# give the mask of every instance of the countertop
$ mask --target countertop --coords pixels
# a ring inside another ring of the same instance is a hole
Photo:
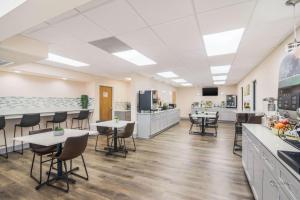
[[[272,131],[265,127],[259,124],[243,124],[243,127],[247,129],[249,131],[264,145],[283,166],[287,168],[290,173],[293,174],[300,182],[300,175],[296,172],[290,167],[277,155],[277,151],[280,150],[289,151],[300,152],[299,150],[285,142],[280,138],[272,133]]]
[[[54,115],[55,112],[68,112],[68,114],[74,114],[78,113],[82,110],[87,110],[85,109],[67,108],[61,109],[63,108],[58,108],[60,109],[51,109],[33,110],[27,110],[25,109],[21,111],[2,112],[0,114],[1,116],[5,116],[6,119],[17,119],[22,118],[22,115],[25,114],[29,114],[40,113],[42,117],[43,116],[50,116]],[[89,111],[93,111],[95,109],[88,109]]]
[[[132,110],[114,110],[114,112],[130,112]]]
[[[179,109],[177,108],[173,108],[175,109],[170,109],[158,111],[150,112],[146,112],[138,113],[138,115],[146,115],[159,114],[164,112],[175,111],[175,110],[179,111]]]

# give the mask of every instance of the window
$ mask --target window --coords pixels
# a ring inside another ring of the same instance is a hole
[[[255,79],[253,82],[253,111],[256,111],[256,83],[257,83]]]

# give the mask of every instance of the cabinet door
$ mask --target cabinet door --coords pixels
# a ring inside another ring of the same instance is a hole
[[[264,166],[263,175],[263,186],[262,199],[265,200],[279,200],[279,188],[278,184],[275,179],[269,171],[269,169]]]
[[[253,166],[254,161],[254,157],[253,146],[252,142],[249,137],[248,139],[247,154],[247,169],[249,182],[252,186],[253,184],[253,176],[254,168],[253,170],[254,164]]]
[[[242,140],[242,159],[243,165],[246,171],[247,171],[247,155],[248,141],[247,132],[243,131]]]
[[[255,144],[253,145],[254,155],[253,172],[253,187],[254,191],[253,191],[256,198],[256,200],[261,200],[262,198],[262,190],[263,184],[262,186],[263,180],[263,161],[261,155],[261,149]]]

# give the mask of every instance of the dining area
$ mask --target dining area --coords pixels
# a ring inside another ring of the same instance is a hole
[[[190,113],[189,116],[190,125],[189,134],[196,134],[204,136],[205,135],[212,135],[217,138],[218,132],[219,112],[217,111],[203,111],[199,112],[197,111],[194,113]],[[212,133],[207,131],[207,129],[214,129],[214,132]],[[197,131],[194,131],[194,129],[197,129]]]

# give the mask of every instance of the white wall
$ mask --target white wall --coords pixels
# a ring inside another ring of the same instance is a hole
[[[226,101],[226,95],[237,95],[236,92],[236,85],[232,86],[224,86],[218,87],[219,92],[218,90],[219,95],[217,96],[202,96],[202,87],[198,87],[180,88],[177,89],[177,105],[179,109],[180,107],[181,113],[181,117],[187,117],[188,115],[191,111],[191,104],[194,102],[208,101],[212,101],[215,105],[216,104],[220,105],[222,101]]]
[[[239,109],[243,108],[242,107],[241,100],[241,87],[243,87],[245,92],[246,87],[249,83],[251,87],[250,90],[251,94],[247,97],[244,97],[244,100],[249,101],[250,103],[251,110],[253,110],[252,99],[252,83],[255,79],[257,81],[256,94],[256,112],[265,112],[267,107],[265,103],[261,100],[266,97],[273,97],[277,98],[278,94],[279,69],[282,60],[286,54],[285,49],[287,44],[293,41],[293,37],[289,37],[269,54],[265,59],[240,81],[237,87],[238,91],[239,99],[238,97],[239,105]]]

